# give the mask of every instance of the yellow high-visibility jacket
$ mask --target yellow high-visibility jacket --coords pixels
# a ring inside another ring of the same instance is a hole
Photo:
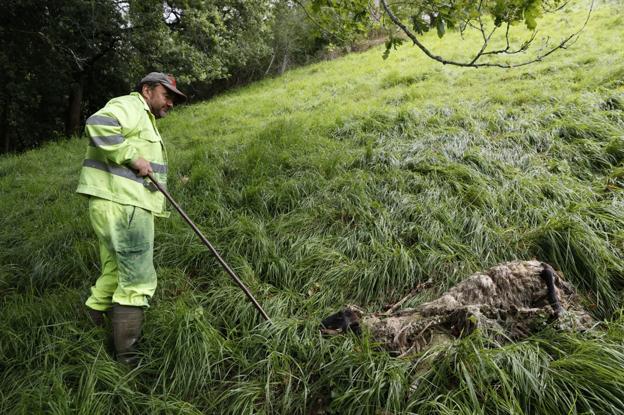
[[[147,178],[139,176],[130,167],[131,162],[142,157],[150,162],[156,179],[165,186],[167,177],[167,158],[165,148],[155,123],[155,119],[143,97],[137,91],[128,95],[115,98],[110,101],[100,110],[87,119],[86,132],[89,142],[78,185],[77,192],[113,201],[122,204],[137,206],[153,212],[157,216],[168,216],[165,198]]]

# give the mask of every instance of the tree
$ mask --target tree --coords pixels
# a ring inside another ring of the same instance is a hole
[[[403,34],[428,57],[441,63],[464,67],[495,67],[508,68],[526,65],[540,61],[556,51],[567,47],[575,41],[587,23],[593,7],[593,0],[586,21],[578,31],[566,35],[558,42],[549,44],[547,39],[536,55],[513,63],[506,61],[510,56],[524,54],[536,40],[538,19],[547,13],[558,12],[570,4],[570,0],[398,0],[391,2],[387,0],[317,0],[296,0],[299,5],[309,11],[310,15],[317,19],[319,26],[336,27],[336,21],[340,22],[342,36],[363,33],[377,22],[387,29],[389,37],[386,46],[385,57],[394,48],[405,40],[401,37],[396,36],[397,32]],[[441,39],[449,29],[463,33],[471,29],[478,31],[482,39],[481,47],[467,60],[454,60],[437,55],[424,45],[420,38],[426,31],[435,30]],[[522,22],[531,33],[525,40],[515,44],[511,39],[512,27]],[[502,47],[492,46],[494,35],[504,30]]]
[[[75,134],[78,130],[83,108],[83,99],[93,99],[93,93],[84,94],[85,83],[118,83],[123,63],[117,59],[116,53],[123,38],[123,33],[119,29],[122,24],[122,15],[117,3],[104,0],[94,0],[90,2],[59,0],[45,1],[29,0],[17,2],[10,2],[4,6],[0,27],[0,39],[4,47],[0,50],[0,63],[2,70],[2,104],[3,110],[0,130],[2,135],[3,151],[18,150],[34,146],[44,137],[63,131],[68,135]]]
[[[271,0],[246,1],[242,0],[174,0],[170,1],[128,0],[24,0],[5,4],[0,19],[0,40],[3,46],[0,50],[0,152],[17,151],[32,147],[55,136],[78,134],[83,119],[111,98],[128,92],[140,77],[153,70],[175,73],[183,83],[211,81],[228,77],[230,73],[252,66],[266,58],[271,53],[267,43],[271,15]]]
[[[213,0],[200,2],[184,0],[185,1],[166,1],[166,6],[171,10],[172,16],[164,20],[173,36],[173,48],[166,58],[173,62],[183,63],[176,66],[176,72],[182,74],[181,79],[189,84],[192,93],[199,97],[204,97],[212,94],[221,88],[259,78],[263,74],[262,69],[266,60],[270,55],[270,34],[273,17],[273,0],[258,0],[254,1],[236,0]],[[179,45],[186,45],[183,62],[179,61],[181,57]],[[189,59],[194,50],[195,58]],[[145,3],[154,3],[149,0]]]
[[[291,0],[279,0],[274,3],[272,26],[271,46],[272,50],[271,58],[266,67],[265,74],[273,73],[282,74],[291,66],[305,64],[316,58],[317,53],[330,43],[331,39],[324,36],[324,34],[318,31],[316,26],[312,24],[305,14],[303,9],[295,5]]]

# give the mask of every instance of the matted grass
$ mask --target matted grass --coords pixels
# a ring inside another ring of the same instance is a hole
[[[157,221],[156,258],[160,286],[149,310],[141,350],[145,358],[141,368],[129,373],[108,355],[106,333],[91,327],[81,306],[98,272],[97,246],[88,221],[86,200],[73,193],[85,147],[84,140],[61,141],[21,155],[0,157],[0,370],[0,413],[339,413],[550,413],[624,413],[624,321],[622,317],[624,234],[624,63],[622,2],[601,3],[578,43],[544,62],[517,70],[469,70],[440,66],[406,45],[383,62],[381,48],[298,69],[204,102],[178,109],[159,126],[168,146],[171,168],[170,191],[259,299],[276,324],[268,327],[179,217]],[[436,296],[471,273],[503,261],[534,257],[552,264],[578,287],[592,313],[605,323],[590,334],[544,332],[518,344],[496,345],[476,335],[417,358],[398,359],[381,352],[368,337],[321,338],[317,329],[320,318],[351,302],[374,311],[398,299],[417,283],[432,279],[434,286],[405,305],[412,306]],[[542,32],[553,36],[585,18],[581,11],[545,18]],[[440,53],[453,53],[472,44],[428,38]]]

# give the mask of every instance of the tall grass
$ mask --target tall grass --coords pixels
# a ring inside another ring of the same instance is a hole
[[[382,62],[380,49],[292,71],[205,102],[178,109],[160,124],[171,158],[170,190],[262,303],[275,324],[264,324],[252,306],[178,216],[157,221],[155,260],[160,284],[147,315],[140,368],[130,372],[111,360],[106,331],[92,328],[81,305],[99,272],[97,245],[89,225],[86,200],[74,193],[86,141],[60,141],[30,152],[0,158],[0,406],[0,413],[249,413],[467,413],[623,413],[624,322],[622,316],[624,233],[623,187],[624,133],[624,83],[620,2],[601,3],[578,43],[541,64],[509,71],[468,71],[434,64],[406,46]],[[497,344],[478,334],[412,358],[391,358],[367,336],[321,337],[316,327],[322,317],[349,303],[375,311],[397,300],[417,284],[431,279],[433,286],[405,304],[409,307],[433,298],[469,274],[503,261],[533,257],[552,263],[578,288],[585,305],[603,324],[591,333],[559,333],[547,330],[517,344]],[[552,35],[583,20],[581,13],[547,17],[542,30]],[[442,54],[472,45],[427,38]]]

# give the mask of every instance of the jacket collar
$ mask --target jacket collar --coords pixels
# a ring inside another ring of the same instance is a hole
[[[142,95],[138,92],[131,92],[130,94],[131,96],[135,96],[139,98],[143,105],[143,108],[147,111],[150,116],[150,117],[154,117],[147,103]]]

